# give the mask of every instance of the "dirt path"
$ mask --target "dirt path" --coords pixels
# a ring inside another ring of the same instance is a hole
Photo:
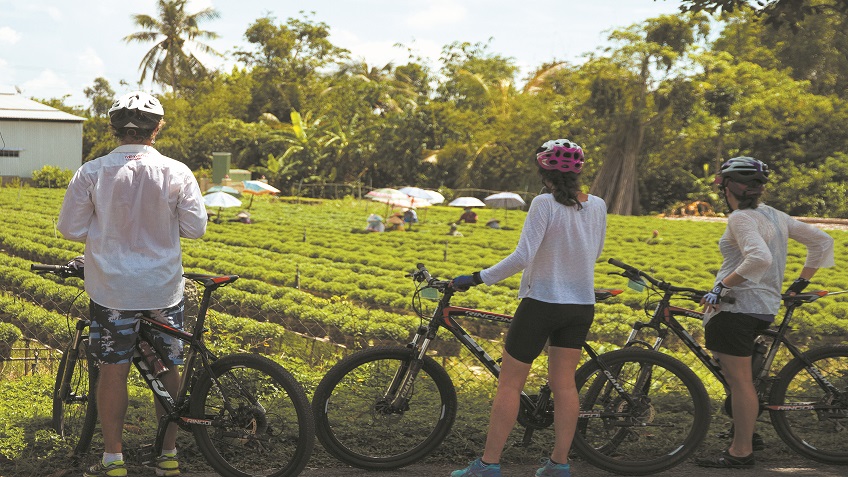
[[[764,462],[754,469],[748,470],[729,470],[700,468],[689,462],[664,472],[655,475],[659,477],[726,477],[845,477],[848,473],[848,468],[821,464],[798,458],[796,462],[770,463]],[[302,477],[418,477],[448,477],[452,471],[464,465],[453,465],[420,463],[394,471],[376,472],[345,467],[321,468],[308,468],[301,473]],[[503,477],[532,477],[539,464],[512,464],[503,466]],[[606,477],[617,475],[599,470],[580,461],[572,465],[573,477]],[[218,474],[196,473],[184,474],[184,477],[216,477]]]

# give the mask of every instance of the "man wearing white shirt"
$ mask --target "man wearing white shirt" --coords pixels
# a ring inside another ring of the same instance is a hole
[[[137,91],[117,98],[109,112],[111,126],[121,145],[108,154],[84,164],[74,175],[69,185],[58,220],[58,229],[68,239],[85,242],[85,287],[91,300],[90,348],[100,367],[97,400],[105,448],[102,460],[83,474],[87,477],[125,477],[126,473],[121,446],[122,431],[128,403],[127,378],[137,336],[136,326],[139,314],[145,312],[166,323],[181,329],[183,316],[183,285],[180,237],[199,238],[205,233],[207,217],[199,186],[191,171],[185,164],[162,155],[152,146],[164,123],[164,111],[158,100],[149,94]],[[154,343],[167,353],[166,365],[172,369],[160,377],[172,394],[179,388],[179,375],[175,365],[183,364],[180,341],[158,334]],[[156,475],[168,477],[180,475],[176,456],[176,425],[172,425],[166,434],[162,456],[157,460]],[[162,412],[157,401],[157,415]]]

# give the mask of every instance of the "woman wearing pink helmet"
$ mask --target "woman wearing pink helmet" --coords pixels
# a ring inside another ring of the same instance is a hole
[[[602,251],[606,228],[606,205],[602,199],[581,192],[579,179],[585,159],[581,147],[565,138],[545,142],[536,152],[536,164],[546,191],[532,200],[516,250],[494,266],[472,274],[455,277],[451,286],[459,290],[484,283],[490,285],[523,271],[519,292],[520,302],[506,337],[498,387],[493,403],[484,453],[466,468],[452,472],[452,477],[497,477],[501,475],[499,462],[504,445],[515,423],[519,407],[519,397],[533,362],[548,341],[549,380],[554,396],[556,438],[551,456],[535,474],[539,477],[571,477],[567,458],[577,423],[579,403],[574,377],[584,341],[594,317],[594,266]]]

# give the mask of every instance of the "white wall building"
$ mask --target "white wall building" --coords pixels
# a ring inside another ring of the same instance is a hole
[[[0,176],[11,177],[31,178],[33,171],[40,170],[45,164],[74,171],[82,165],[82,135],[84,118],[72,115],[16,94],[11,94],[0,91]]]

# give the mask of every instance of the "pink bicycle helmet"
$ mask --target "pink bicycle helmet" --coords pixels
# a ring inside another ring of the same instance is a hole
[[[537,162],[541,168],[548,170],[556,170],[562,172],[580,173],[585,160],[583,151],[581,147],[575,143],[567,139],[559,139],[546,141],[539,149],[536,156]]]

